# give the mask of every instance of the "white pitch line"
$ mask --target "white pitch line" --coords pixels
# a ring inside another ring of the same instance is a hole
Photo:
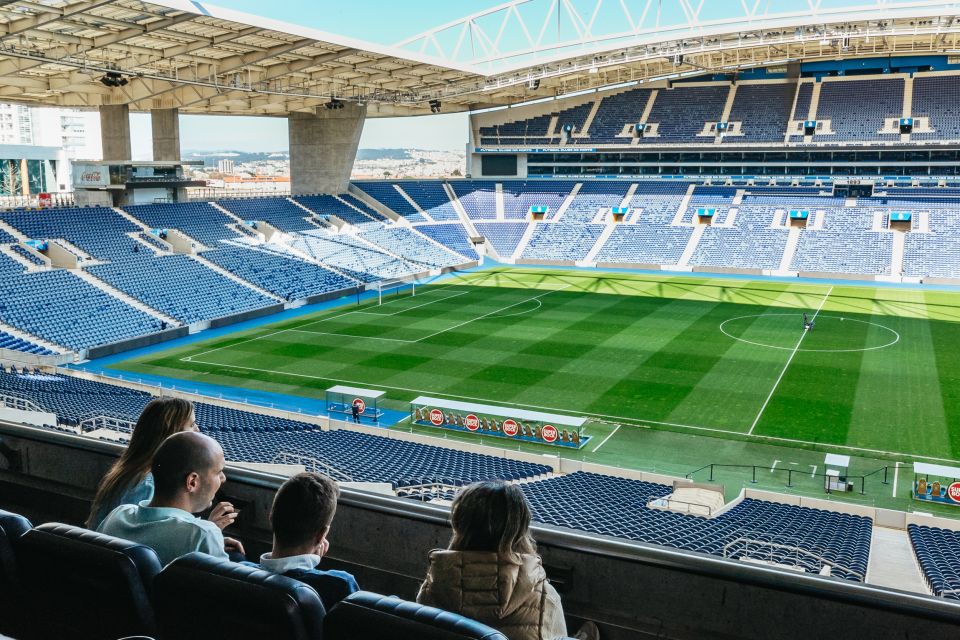
[[[675,427],[689,430],[723,434],[753,439],[807,445],[817,445],[825,448],[860,453],[874,453],[889,456],[897,456],[951,463],[960,465],[960,460],[920,455],[912,453],[863,448],[847,445],[832,444],[774,436],[748,434],[741,431],[634,418],[607,414],[585,412],[578,410],[504,401],[500,399],[489,399],[418,389],[382,384],[378,382],[349,380],[325,376],[303,374],[212,362],[193,361],[200,364],[206,364],[214,366],[311,379],[326,380],[343,384],[365,387],[375,386],[379,388],[465,400],[480,403],[496,404],[561,413],[575,414],[625,423],[629,426],[643,428],[647,425],[655,425]]]
[[[374,315],[388,317],[395,316],[405,312],[426,306],[463,295],[471,292],[469,291],[461,291],[448,296],[406,308],[390,313],[380,313],[373,311],[354,311],[351,313],[367,315]],[[396,300],[385,303],[383,304],[388,304]]]
[[[367,336],[348,334],[337,333],[316,331],[296,329],[289,329],[285,332],[330,336],[345,338],[368,339],[394,342],[405,343],[413,343],[418,342],[415,340],[400,339],[378,336]]]
[[[329,316],[288,329],[283,329],[219,347],[183,358],[180,361],[192,362],[196,358],[200,357],[225,349],[289,332],[299,330],[304,327],[362,312],[362,310],[353,309]],[[429,290],[422,295],[428,295],[437,291],[443,288],[454,286],[452,283],[448,285],[435,285],[437,288]],[[407,298],[398,298],[379,305],[384,306]]]
[[[898,460],[895,464],[895,471],[893,485],[892,498],[896,498],[897,491],[898,475],[900,463]]]
[[[613,432],[612,432],[591,451],[595,452],[599,450],[612,436],[616,434],[621,427],[621,425],[617,425]]]
[[[770,472],[773,473],[776,468],[777,464],[781,461],[777,459],[775,459],[771,467]]]
[[[809,331],[805,328],[785,364],[756,417],[746,435],[752,435],[755,428],[783,378],[788,368],[795,356]],[[833,289],[832,285],[823,298],[811,321],[814,321],[831,293]]]

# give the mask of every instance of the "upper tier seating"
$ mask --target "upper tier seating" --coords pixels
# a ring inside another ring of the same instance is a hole
[[[318,228],[305,220],[312,215],[286,198],[276,197],[266,197],[249,199],[230,199],[218,201],[218,205],[245,221],[264,221],[284,232],[293,232]]]
[[[315,195],[313,196],[295,196],[295,200],[316,213],[322,215],[333,215],[350,224],[363,229],[370,229],[378,227],[387,220],[383,215],[371,209],[351,196],[340,196],[343,200],[330,195]]]
[[[903,111],[904,80],[899,78],[884,80],[828,81],[822,83],[817,111],[817,121],[831,120],[831,128],[835,133],[828,135],[815,135],[812,141],[899,141],[899,133],[891,134],[881,134],[877,132],[884,127],[884,119],[892,117],[900,118]]]
[[[124,234],[142,230],[111,209],[104,207],[85,207],[83,208],[58,208],[35,211],[26,211],[20,210],[0,212],[0,219],[17,229],[31,239],[40,240],[62,238],[94,257],[100,259],[110,259],[116,256],[131,253],[136,242]]]
[[[422,213],[415,208],[398,190],[398,185],[401,189],[405,183],[375,182],[359,182],[354,184],[370,196],[388,208],[411,222],[422,222],[427,220]]]
[[[499,256],[503,258],[510,258],[516,250],[528,226],[528,222],[502,222],[498,223],[475,223],[476,230],[489,241]]]
[[[561,133],[566,125],[572,125],[574,134],[581,132],[594,103],[592,101],[566,108],[556,113],[557,117],[557,122],[555,131],[549,131],[549,126],[554,114],[540,115],[530,119],[516,121],[503,124],[480,128],[482,143],[497,144],[517,144],[521,143],[538,144],[555,144],[559,142]]]
[[[442,182],[436,181],[403,182],[402,188],[433,221],[457,221],[459,217],[446,191]]]
[[[932,140],[960,140],[960,76],[934,76],[930,77],[916,76],[913,83],[912,112],[913,117],[928,117],[930,125],[934,131],[930,133],[911,133],[911,141]]]
[[[401,277],[422,271],[422,267],[389,255],[351,236],[342,234],[330,235],[322,230],[304,232],[296,235],[291,244],[293,248],[298,250],[325,264],[329,265],[351,277],[364,282]]]
[[[448,247],[461,255],[471,259],[478,259],[479,257],[472,245],[466,230],[462,224],[423,224],[415,226],[416,230]]]
[[[451,266],[464,263],[464,258],[431,242],[417,233],[406,227],[385,227],[365,232],[360,235],[366,240],[382,247],[394,254],[402,256],[409,260],[435,268]]]
[[[910,523],[907,528],[913,549],[924,577],[934,595],[953,600],[960,600],[960,531],[918,525]]]
[[[275,253],[237,246],[225,247],[205,252],[203,257],[243,279],[287,300],[294,300],[352,288],[357,282],[340,274],[312,263],[279,255]]]
[[[679,83],[672,89],[660,89],[646,124],[659,123],[658,136],[640,138],[641,144],[685,143],[703,143],[712,141],[712,137],[697,136],[707,123],[714,123],[720,120],[730,87],[726,85],[720,86],[689,86]]]
[[[450,184],[458,199],[470,219],[475,220],[491,220],[496,218],[496,183],[489,181],[451,181]]]
[[[506,219],[528,219],[530,208],[534,206],[545,206],[549,208],[549,216],[553,217],[575,185],[576,181],[560,180],[529,180],[525,181],[506,181],[502,183],[504,206],[504,214]]]
[[[160,321],[103,292],[72,274],[62,270],[24,274],[6,271],[0,279],[0,321],[43,339],[76,350],[81,350],[94,346],[107,344],[159,331]]]
[[[872,521],[868,518],[809,508],[745,499],[731,509],[712,519],[648,508],[650,500],[667,496],[673,492],[669,486],[584,472],[575,473],[521,486],[532,508],[534,521],[595,533],[717,555],[738,558],[744,555],[744,546],[736,541],[745,539],[776,542],[801,549],[836,565],[831,575],[861,582],[866,572],[871,539]],[[797,554],[788,549],[781,549],[773,554],[780,562],[792,563],[795,557],[806,571],[817,573],[821,568],[815,558]]]
[[[740,131],[743,135],[725,137],[723,141],[731,143],[783,142],[794,97],[793,93],[794,85],[782,83],[770,84],[738,84],[732,107],[727,122],[741,122]]]
[[[141,254],[135,254],[123,260],[89,268],[90,273],[149,306],[186,324],[213,319],[273,305],[277,302],[214,271],[184,255],[152,257]]]
[[[534,231],[523,253],[523,258],[556,261],[577,261],[585,259],[603,231],[604,226],[599,224],[574,224],[538,222]]]
[[[605,96],[601,102],[590,128],[589,137],[576,140],[580,144],[625,144],[630,142],[630,137],[615,137],[623,131],[625,125],[634,125],[639,123],[652,91],[651,89],[632,89],[617,94]]]
[[[169,229],[177,229],[195,240],[208,246],[215,246],[219,241],[235,237],[237,233],[229,229],[227,225],[237,222],[205,201],[183,203],[136,205],[124,207],[125,211],[152,228]]]

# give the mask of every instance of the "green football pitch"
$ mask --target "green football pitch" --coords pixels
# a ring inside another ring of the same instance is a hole
[[[386,406],[407,411],[411,399],[420,394],[588,417],[589,443],[581,450],[561,454],[597,462],[684,475],[710,463],[756,465],[780,471],[761,471],[760,485],[772,488],[786,484],[780,472],[790,468],[815,491],[817,466],[826,451],[854,455],[853,475],[920,460],[947,464],[960,458],[960,294],[941,291],[832,284],[654,276],[514,267],[465,273],[392,296],[338,308],[123,362],[113,368],[318,398],[334,383],[386,390]],[[909,486],[893,483],[863,499],[873,502],[909,493]],[[464,437],[402,424],[398,426],[452,438]],[[556,452],[542,445],[523,445],[527,450]],[[810,332],[803,329],[804,314],[816,324]],[[504,440],[487,437],[485,443],[504,447]],[[727,480],[739,488],[743,471]]]

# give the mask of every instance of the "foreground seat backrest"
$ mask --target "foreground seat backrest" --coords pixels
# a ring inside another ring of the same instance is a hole
[[[378,640],[386,638],[393,640],[507,640],[506,636],[491,627],[457,614],[393,597],[360,591],[339,602],[328,614],[325,623],[325,640]]]
[[[323,622],[326,613],[321,600],[313,588],[296,580],[198,552],[194,552],[175,560],[163,569],[154,584],[154,599],[160,635],[165,640],[241,640],[245,638],[271,640],[317,640],[322,638]]]
[[[150,635],[156,632],[150,594],[151,584],[162,568],[155,552],[147,546],[80,528],[56,523],[48,523],[29,530],[21,537],[16,546],[19,576],[31,627],[25,638],[116,638],[132,635]]]
[[[14,548],[22,535],[32,527],[31,523],[25,518],[17,514],[0,510],[0,633],[12,635],[16,633],[17,622],[21,619],[21,590],[17,574],[17,566]]]

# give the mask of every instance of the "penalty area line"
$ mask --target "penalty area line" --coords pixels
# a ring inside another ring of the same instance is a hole
[[[617,425],[615,429],[595,447],[591,452],[595,452],[599,450],[604,444],[618,432],[622,425]]]

